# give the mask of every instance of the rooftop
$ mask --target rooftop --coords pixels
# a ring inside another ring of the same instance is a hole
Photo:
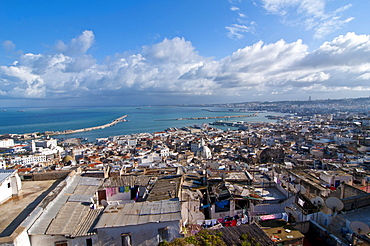
[[[13,174],[16,170],[0,170],[0,184],[6,179]]]
[[[49,180],[45,181],[30,181],[22,182],[22,189],[20,192],[19,196],[14,197],[4,203],[0,205],[0,212],[1,216],[0,231],[1,232],[0,236],[7,236],[11,234],[16,228],[28,215],[46,195],[51,188],[52,188],[54,183],[57,184],[56,180]]]
[[[42,213],[37,221],[29,230],[29,234],[39,234],[60,235],[64,235],[72,237],[89,235],[94,232],[92,230],[100,213],[102,212],[103,208],[99,209],[91,209],[89,205],[92,198],[100,186],[102,181],[101,179],[88,177],[83,177],[76,175],[69,180],[62,194],[61,192],[48,206],[50,206]]]
[[[370,227],[370,206],[365,206],[367,207],[364,207],[353,210],[348,211],[337,215],[343,218],[344,218],[350,222],[356,221],[360,221],[366,224]]]
[[[304,235],[293,227],[293,226],[287,223],[283,220],[267,220],[269,221],[264,221],[260,222],[263,227],[264,225],[263,231],[274,241],[278,243],[280,242],[289,241],[300,239],[304,239]]]
[[[130,203],[115,205],[108,205],[105,210],[95,228],[120,227],[137,225],[149,223],[167,222],[172,221],[177,221],[181,219],[181,213],[180,202],[178,201],[162,200],[164,201],[142,202],[134,203]]]
[[[271,239],[255,224],[251,224],[249,225],[245,225],[229,227],[224,227],[219,229],[213,230],[209,230],[210,234],[215,234],[221,232],[223,241],[229,245],[242,245],[242,241],[247,241],[253,243],[259,243],[259,245],[264,246],[270,246],[275,245]],[[241,240],[241,237],[242,239],[244,234],[245,236],[245,240]]]

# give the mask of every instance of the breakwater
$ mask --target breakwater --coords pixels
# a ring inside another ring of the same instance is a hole
[[[196,120],[213,119],[231,118],[241,118],[250,117],[254,117],[258,115],[258,112],[253,113],[255,114],[249,115],[242,115],[226,116],[222,116],[204,117],[191,117],[185,118],[167,119],[156,119],[153,121],[168,121],[185,120]]]
[[[77,133],[89,131],[100,129],[102,129],[113,126],[120,122],[126,121],[126,119],[125,118],[129,115],[125,115],[116,119],[109,123],[103,125],[92,127],[85,128],[73,130],[55,131],[46,131],[45,130],[44,135],[52,136],[50,135],[61,135]]]

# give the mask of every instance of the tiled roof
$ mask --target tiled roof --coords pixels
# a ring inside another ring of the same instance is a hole
[[[258,243],[262,246],[272,246],[276,244],[267,236],[263,230],[259,228],[256,224],[251,224],[249,225],[245,225],[228,227],[224,227],[219,229],[213,230],[208,230],[209,233],[214,234],[221,232],[223,241],[228,245],[230,245],[241,246],[242,244],[241,236],[246,235],[246,241],[257,244]]]
[[[95,228],[100,228],[119,227],[161,222],[178,221],[181,219],[181,213],[180,202],[178,201],[162,200],[164,201],[146,202],[130,203],[115,205],[108,205],[98,222]]]
[[[110,178],[105,180],[102,186],[105,188],[110,187],[117,187],[128,186],[133,187],[136,185],[140,186],[144,186],[148,185],[149,179],[150,181],[151,176],[139,175],[141,176],[131,176],[133,175],[129,176],[111,177]]]
[[[95,224],[98,217],[103,210],[103,208],[99,209],[92,209],[88,206],[84,205],[79,202],[66,202],[60,210],[58,214],[51,224],[45,234],[52,235],[63,235],[71,237],[91,235],[93,232],[93,225]]]

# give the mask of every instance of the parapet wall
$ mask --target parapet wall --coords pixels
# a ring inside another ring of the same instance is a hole
[[[68,170],[69,171],[55,171],[49,172],[35,173],[20,175],[21,179],[24,181],[39,181],[52,180],[63,179],[67,177],[72,171]]]

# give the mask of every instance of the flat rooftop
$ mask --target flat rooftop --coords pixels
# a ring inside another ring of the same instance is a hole
[[[358,221],[362,222],[366,224],[370,227],[370,206],[365,206],[367,207],[364,207],[353,210],[347,211],[345,214],[343,213],[337,215],[339,216],[349,221],[349,222]]]
[[[274,242],[278,243],[282,243],[302,239],[304,238],[304,235],[297,230],[291,225],[282,220],[268,220],[270,221],[266,221],[260,222],[262,229]]]
[[[13,197],[4,203],[0,205],[1,222],[0,225],[0,237],[9,236],[32,211],[43,198],[49,193],[48,189],[52,187],[54,183],[59,183],[59,181],[53,180],[49,180],[45,181],[22,181],[22,188],[19,194],[19,196]]]
[[[277,189],[273,187],[268,187],[270,188],[255,188],[255,192],[256,190],[260,196],[264,198],[264,200],[275,200],[286,199],[286,197]]]

